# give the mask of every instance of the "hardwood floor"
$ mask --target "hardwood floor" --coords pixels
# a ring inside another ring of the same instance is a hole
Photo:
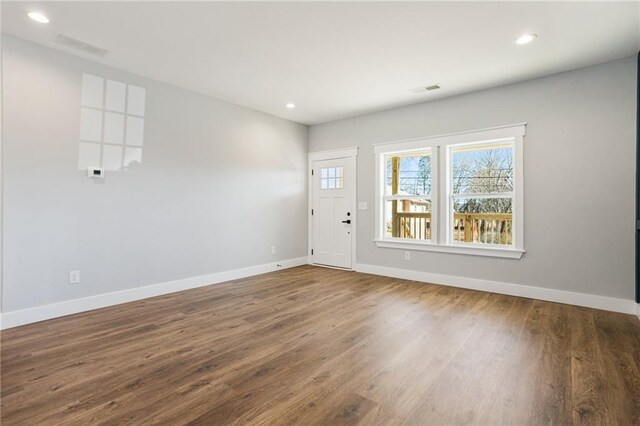
[[[6,330],[1,337],[2,424],[244,424],[532,424],[640,424],[640,324],[635,316],[342,271],[305,266]]]

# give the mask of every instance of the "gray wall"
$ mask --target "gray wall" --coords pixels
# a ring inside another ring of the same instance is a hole
[[[4,257],[3,312],[287,259],[306,256],[306,154],[308,150],[308,127],[130,74],[14,38],[3,35],[4,181]],[[82,72],[122,81],[146,88],[145,144],[142,162],[125,172],[108,172],[103,184],[94,182],[77,168]],[[81,270],[81,284],[69,285],[69,270]],[[277,246],[277,255],[271,255],[271,246]]]
[[[358,211],[358,262],[362,263],[521,284],[629,299],[634,296],[634,214],[636,62],[634,56],[613,62],[526,82],[314,126],[310,130],[310,151],[316,151],[359,145],[358,170],[358,200],[370,203],[368,211]],[[511,124],[527,122],[525,145],[525,256],[519,260],[504,259],[426,252],[413,252],[411,261],[403,260],[403,250],[376,248],[374,241],[374,157],[372,144]]]

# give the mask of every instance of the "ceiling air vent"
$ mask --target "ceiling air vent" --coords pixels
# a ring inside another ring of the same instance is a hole
[[[424,93],[435,90],[440,89],[440,85],[438,84],[434,84],[434,85],[419,87],[411,89],[409,90],[412,92],[417,94]]]
[[[53,40],[54,42],[63,46],[84,52],[93,55],[103,57],[108,53],[108,50],[104,49],[83,41],[63,34],[61,33],[57,33]]]

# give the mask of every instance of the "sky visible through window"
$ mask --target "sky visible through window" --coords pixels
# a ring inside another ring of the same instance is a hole
[[[453,150],[452,155],[453,170],[452,175],[452,187],[453,193],[492,193],[513,192],[513,158],[511,145],[485,149]]]
[[[452,161],[453,165],[452,176],[453,208],[455,212],[468,213],[512,213],[512,198],[455,198],[455,194],[501,194],[513,192],[513,148],[509,145],[477,148],[467,149],[453,149],[452,154]]]
[[[432,185],[431,160],[430,155],[424,155],[416,154],[415,156],[401,157],[400,160],[399,183],[399,194],[406,195],[426,195],[431,193]],[[391,157],[388,157],[386,164],[387,174],[386,184],[391,195],[392,175],[391,169],[392,165]]]
[[[451,155],[452,163],[452,194],[478,194],[507,193],[513,191],[513,150],[510,144],[485,147],[468,147],[454,148]],[[431,156],[424,154],[417,154],[400,158],[399,184],[398,195],[425,195],[431,193],[432,177]],[[493,212],[498,213],[511,213],[511,198],[491,198],[487,199],[454,199],[454,211],[485,213]],[[392,175],[392,156],[388,156],[386,163],[386,177],[387,193],[391,195]]]

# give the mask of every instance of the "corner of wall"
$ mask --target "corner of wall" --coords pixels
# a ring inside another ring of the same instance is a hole
[[[234,280],[304,265],[308,263],[306,257],[301,257],[239,269],[221,272],[208,275],[188,278],[141,287],[135,287],[130,289],[78,299],[71,300],[4,313],[0,316],[0,329],[6,329],[50,319],[88,311],[139,300],[191,289],[218,284]]]

